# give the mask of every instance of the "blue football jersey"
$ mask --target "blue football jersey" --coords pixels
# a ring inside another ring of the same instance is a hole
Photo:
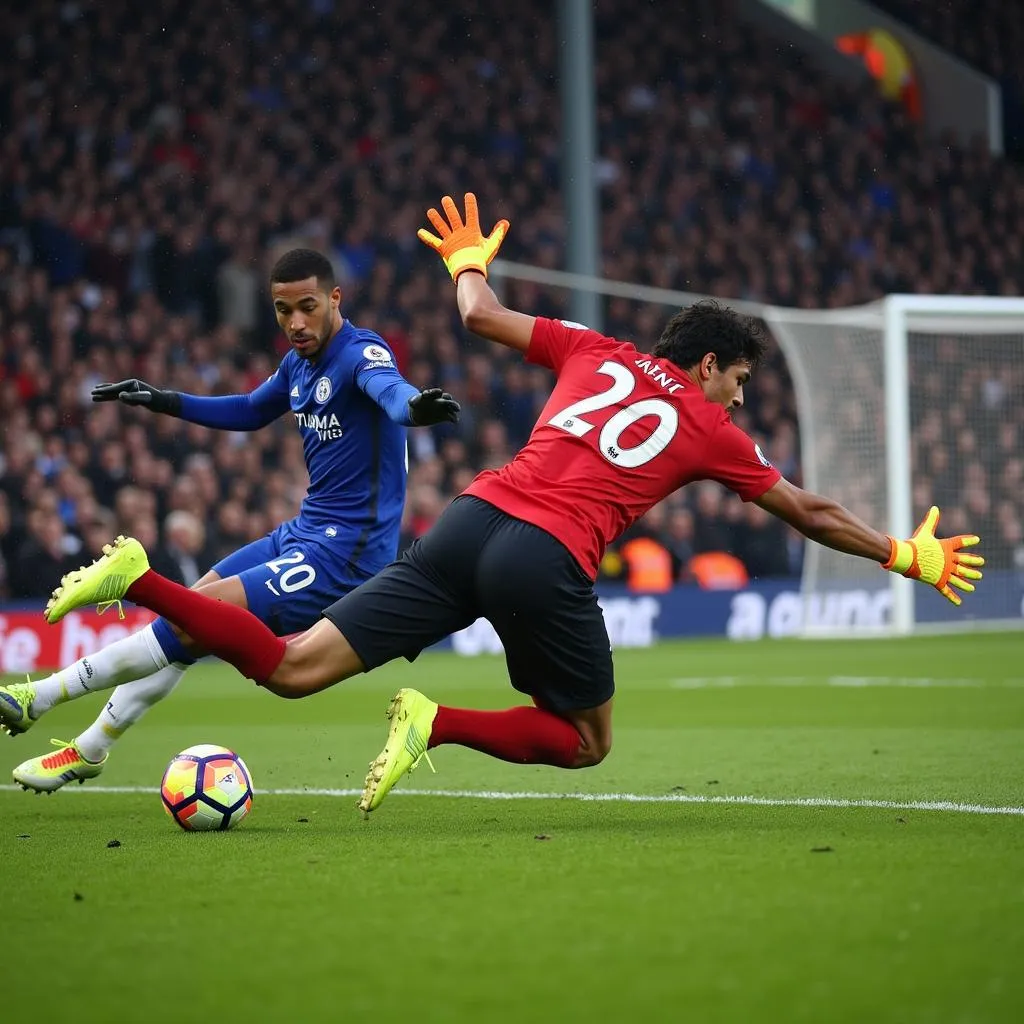
[[[331,538],[331,547],[366,575],[372,574],[396,557],[408,466],[406,428],[391,418],[366,390],[378,394],[394,386],[404,395],[416,392],[398,373],[391,351],[377,333],[356,327],[346,320],[316,362],[305,360],[292,351],[285,356],[274,375],[257,390],[275,403],[286,400],[302,438],[310,484],[293,529],[317,538]]]

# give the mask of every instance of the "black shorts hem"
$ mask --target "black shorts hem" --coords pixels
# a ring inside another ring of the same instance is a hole
[[[614,697],[615,689],[614,684],[609,688],[606,696],[602,697],[598,694],[587,694],[578,698],[563,694],[559,690],[552,688],[539,687],[535,693],[521,688],[513,681],[511,686],[519,692],[531,698],[538,707],[557,713],[577,712],[589,710],[602,706]]]
[[[347,642],[362,663],[364,673],[380,666],[371,664],[366,656],[360,648],[360,644],[353,634],[357,632],[350,627],[346,629],[334,613],[334,604],[322,611],[322,617],[331,622]]]

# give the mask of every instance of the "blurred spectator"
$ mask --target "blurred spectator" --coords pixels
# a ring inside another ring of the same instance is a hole
[[[191,513],[183,510],[177,510],[168,514],[164,522],[164,543],[156,548],[156,561],[150,560],[155,568],[158,561],[163,567],[157,570],[188,587],[193,586],[205,573],[209,567],[205,553],[205,529],[201,520]]]
[[[245,507],[236,500],[227,500],[216,511],[216,520],[213,530],[210,559],[211,565],[237,550],[256,537],[249,537],[247,519]]]
[[[217,270],[218,318],[220,323],[235,328],[243,338],[252,338],[259,321],[258,307],[261,296],[262,282],[257,268],[256,251],[251,244],[241,244]]]
[[[743,562],[736,556],[724,551],[706,551],[694,556],[687,568],[688,575],[702,588],[713,590],[731,590],[743,588],[749,581],[749,575]]]
[[[693,546],[695,553],[702,553],[708,551],[728,551],[734,548],[734,531],[724,515],[724,489],[716,483],[702,482],[696,486],[696,499],[694,511]]]
[[[57,512],[40,507],[32,510],[27,517],[28,531],[26,540],[14,557],[9,569],[11,593],[14,597],[48,598],[55,585],[66,573],[78,568],[81,561],[79,554],[80,545],[67,533]]]
[[[790,569],[785,524],[753,502],[744,506],[745,517],[741,528],[736,534],[738,542],[736,552],[752,579],[790,576]]]
[[[403,520],[401,545],[403,549],[430,529],[442,512],[446,503],[439,489],[433,483],[419,483],[410,488],[407,497],[405,513]]]
[[[18,538],[14,530],[8,499],[6,494],[0,490],[0,598],[8,598],[12,596],[10,575],[8,566],[16,552]]]
[[[637,535],[632,537],[620,546],[620,551],[626,567],[626,582],[629,589],[636,592],[664,592],[670,590],[674,582],[672,556],[662,543],[654,536]]]
[[[667,516],[667,505],[663,502],[655,506],[624,535],[618,549],[625,566],[626,584],[630,590],[640,592],[664,592],[672,588],[675,576],[672,555],[660,539],[666,534]]]
[[[668,517],[664,538],[667,549],[672,559],[672,572],[675,580],[684,582],[688,580],[688,568],[694,554],[694,515],[688,508],[680,507],[671,511]]]

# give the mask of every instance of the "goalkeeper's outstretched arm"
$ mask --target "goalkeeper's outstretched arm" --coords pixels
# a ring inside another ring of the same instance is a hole
[[[956,590],[971,593],[975,588],[972,581],[981,579],[984,560],[980,555],[966,553],[962,549],[976,545],[980,539],[972,534],[940,539],[934,535],[940,516],[939,508],[933,506],[910,539],[902,540],[879,532],[834,500],[799,488],[784,479],[780,480],[755,502],[763,508],[789,524],[811,540],[839,551],[879,562],[884,569],[930,584],[953,603],[959,605],[962,600]]]
[[[501,304],[484,277],[480,273],[462,273],[457,280],[457,298],[461,318],[467,329],[480,336],[525,353],[529,347],[535,323],[536,317],[508,309]]]
[[[523,352],[528,349],[536,318],[532,316],[507,309],[501,304],[487,282],[487,267],[498,251],[509,227],[508,220],[499,220],[489,236],[484,236],[480,228],[477,202],[474,193],[465,193],[465,222],[451,196],[444,196],[441,203],[444,215],[434,208],[427,210],[427,216],[437,233],[420,228],[418,238],[441,256],[457,287],[458,306],[464,325],[475,334]]]

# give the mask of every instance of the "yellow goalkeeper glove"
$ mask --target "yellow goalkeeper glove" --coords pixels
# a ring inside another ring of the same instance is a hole
[[[437,231],[438,236],[423,228],[418,230],[417,237],[441,255],[452,278],[457,281],[459,274],[467,270],[477,271],[487,276],[487,266],[498,252],[509,227],[509,222],[503,219],[498,221],[490,235],[485,237],[481,232],[476,198],[473,193],[465,193],[466,218],[464,223],[452,198],[448,196],[442,197],[442,205],[448,221],[434,208],[427,210],[427,216]]]
[[[910,540],[901,541],[889,535],[891,548],[889,560],[882,564],[883,568],[910,578],[920,580],[933,586],[953,604],[960,605],[962,599],[950,587],[969,593],[976,589],[970,580],[980,580],[983,574],[976,567],[984,566],[984,558],[978,555],[961,553],[961,549],[979,544],[979,537],[972,535],[960,535],[943,539],[936,538],[935,532],[940,516],[938,507],[932,506]]]

